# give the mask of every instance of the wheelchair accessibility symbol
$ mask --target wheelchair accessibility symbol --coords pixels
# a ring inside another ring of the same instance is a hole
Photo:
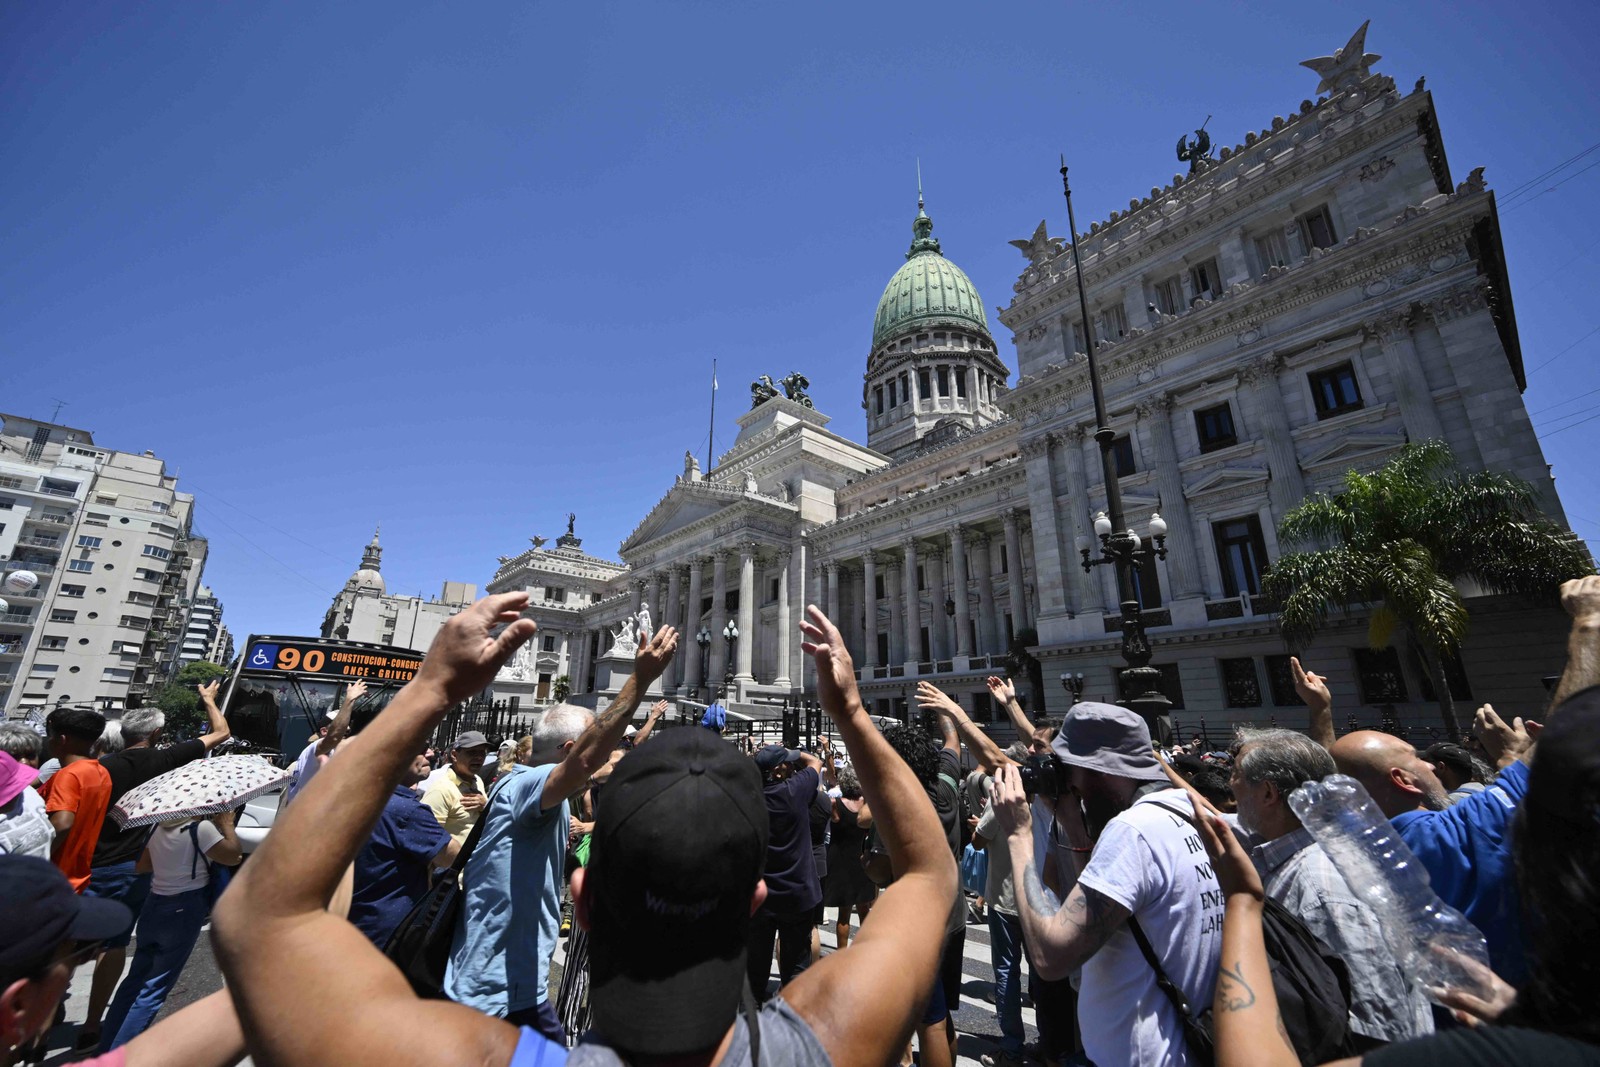
[[[247,666],[253,669],[270,669],[275,668],[279,646],[270,644],[258,644],[252,649]]]

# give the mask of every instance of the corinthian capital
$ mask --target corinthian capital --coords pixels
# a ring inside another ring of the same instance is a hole
[[[1135,408],[1136,418],[1145,419],[1165,415],[1171,410],[1174,404],[1174,400],[1170,393],[1160,393],[1142,400]]]
[[[1025,460],[1034,459],[1049,453],[1051,435],[1046,434],[1038,437],[1023,441],[1020,446],[1021,453]]]
[[[1393,343],[1408,335],[1412,327],[1414,315],[1412,308],[1408,306],[1390,310],[1362,323],[1364,330],[1381,343]]]
[[[1269,352],[1243,363],[1240,368],[1239,375],[1241,382],[1246,384],[1275,381],[1284,363],[1284,358],[1278,352]]]

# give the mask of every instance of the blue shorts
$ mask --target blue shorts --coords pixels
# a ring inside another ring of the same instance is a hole
[[[135,874],[137,860],[123,862],[92,868],[90,879],[83,891],[85,895],[120,902],[130,909],[132,916],[128,930],[119,936],[105,941],[104,948],[124,948],[130,943],[135,923],[150,892],[151,873]]]

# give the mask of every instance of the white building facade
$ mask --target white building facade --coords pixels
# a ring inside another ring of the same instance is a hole
[[[434,598],[388,594],[381,571],[382,551],[379,531],[375,530],[374,536],[364,549],[360,565],[337,594],[325,615],[320,631],[321,637],[388,645],[425,652],[446,620],[471,604],[477,595],[477,585],[450,581],[443,582],[440,594]]]
[[[1401,92],[1359,49],[1326,62],[1322,93],[1077,236],[1128,523],[1141,531],[1157,510],[1169,523],[1168,556],[1138,575],[1146,625],[1180,731],[1242,720],[1304,722],[1271,606],[1259,595],[1262,572],[1279,553],[1276,525],[1306,494],[1336,490],[1347,469],[1378,467],[1409,440],[1445,439],[1466,468],[1508,471],[1535,484],[1548,514],[1561,521],[1561,506],[1521,397],[1525,376],[1493,197],[1478,170],[1454,183],[1428,91]],[[683,473],[620,547],[620,562],[584,555],[573,543],[504,558],[488,590],[530,589],[541,643],[501,681],[535,688],[564,674],[583,695],[619,624],[642,610],[684,632],[682,651],[663,683],[668,695],[759,705],[813,686],[796,629],[805,602],[822,604],[843,630],[873,711],[903,714],[918,679],[939,683],[984,721],[993,716],[983,682],[1016,642],[1042,662],[1044,678],[1083,672],[1086,698],[1118,699],[1119,599],[1109,567],[1085,574],[1079,558],[1105,501],[1070,244],[1043,224],[1019,246],[1027,262],[998,321],[1010,331],[1019,375],[1012,384],[974,285],[943,253],[920,202],[910,248],[878,304],[863,378],[866,445],[835,435],[792,374],[780,395],[763,380],[732,448],[706,473],[687,455]],[[1458,698],[1538,707],[1541,676],[1561,669],[1564,627],[1557,609],[1473,596],[1473,627],[1451,681]],[[1428,677],[1406,648],[1367,649],[1365,616],[1335,619],[1302,658],[1331,679],[1343,717],[1436,724]],[[1071,698],[1052,682],[1033,698],[1058,715]]]

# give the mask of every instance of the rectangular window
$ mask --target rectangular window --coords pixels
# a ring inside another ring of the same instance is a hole
[[[938,393],[939,397],[949,397],[950,393],[949,368],[945,366],[940,366],[936,368],[936,378]]]
[[[1259,518],[1253,514],[1242,518],[1213,523],[1213,534],[1224,595],[1231,597],[1246,593],[1253,595],[1259,594],[1261,578],[1267,567],[1267,558]]]
[[[102,543],[102,538],[97,536],[81,535],[77,541],[78,547],[87,548],[100,548]]]
[[[1109,306],[1102,310],[1095,318],[1098,338],[1102,341],[1114,341],[1122,339],[1126,335],[1127,327],[1125,311],[1120,304]]]
[[[1308,379],[1312,390],[1315,407],[1319,420],[1348,412],[1361,409],[1363,405],[1358,383],[1351,364],[1346,362],[1309,374]]]
[[[926,587],[925,584],[925,569],[923,564],[918,563],[916,570],[916,588],[918,592],[924,591]]]
[[[1154,302],[1161,313],[1168,315],[1176,315],[1183,309],[1181,280],[1177,274],[1153,284]]]
[[[875,574],[874,591],[874,599],[883,599],[886,595],[886,576],[881,573]]]
[[[1269,268],[1287,266],[1289,256],[1287,243],[1280,229],[1276,227],[1255,237],[1253,241],[1258,264],[1263,275]]]
[[[994,718],[994,704],[991,696],[987,691],[979,693],[974,693],[972,697],[973,705],[971,717],[974,722],[985,723],[992,722]]]
[[[917,370],[917,375],[919,394],[919,399],[924,400],[928,400],[932,398],[930,378],[930,371],[925,368]]]
[[[123,668],[108,668],[103,668],[102,681],[130,681],[134,673],[131,669]]]
[[[876,414],[882,415],[884,411],[884,396],[883,389],[881,386],[874,389]]]
[[[1009,574],[1009,562],[1006,545],[1003,543],[999,545],[999,565],[1000,573],[1005,574]]]
[[[159,546],[146,544],[143,548],[143,556],[164,560],[170,559],[171,555],[170,550]]]
[[[552,652],[556,651],[556,639],[554,635],[543,635],[541,642],[541,650],[547,652]]]
[[[1304,242],[1308,248],[1326,249],[1335,245],[1337,241],[1329,211],[1325,204],[1299,217],[1298,222]]]
[[[1194,296],[1214,299],[1221,293],[1220,276],[1216,260],[1212,258],[1192,266],[1189,271]]]
[[[954,373],[956,396],[960,399],[966,399],[968,394],[967,376],[967,372],[965,368],[955,368]]]
[[[909,371],[899,375],[899,393],[903,403],[911,403],[912,397]]]
[[[50,615],[50,621],[60,623],[73,623],[76,619],[77,612],[73,610],[53,609]]]
[[[1230,405],[1225,403],[1212,407],[1197,410],[1194,414],[1201,453],[1206,453],[1237,444],[1237,438]]]
[[[1219,660],[1224,688],[1226,706],[1230,708],[1249,708],[1262,706],[1262,695],[1254,659],[1247,657]]]
[[[89,560],[79,559],[68,560],[67,570],[77,572],[92,572],[93,568],[93,562]]]
[[[81,585],[71,584],[63,584],[59,591],[61,596],[72,598],[82,598],[85,594],[86,587]]]
[[[153,606],[156,602],[156,596],[148,593],[137,591],[130,591],[126,597],[126,602],[136,604],[143,606]]]
[[[62,636],[47,636],[41,639],[41,649],[50,650],[61,650],[67,647],[68,641],[66,637]]]
[[[123,615],[119,621],[119,625],[128,628],[141,629],[148,628],[150,624],[150,619],[141,617],[128,615]]]
[[[773,602],[777,600],[779,589],[779,578],[771,578],[768,583],[768,591],[767,602]]]
[[[1137,472],[1133,443],[1130,435],[1120,435],[1113,440],[1111,450],[1115,470],[1118,478],[1124,478],[1132,475]]]
[[[1449,689],[1454,700],[1465,701],[1472,699],[1470,684],[1463,664],[1457,651],[1444,655],[1443,667]],[[1411,663],[1419,682],[1419,689],[1423,700],[1433,703],[1437,699],[1432,679],[1426,666],[1417,653],[1413,649],[1410,653]]]
[[[893,409],[897,406],[896,387],[895,379],[890,379],[886,384],[887,398],[887,405],[889,409]]]
[[[1402,703],[1408,700],[1407,689],[1397,651],[1392,647],[1382,649],[1356,648],[1351,650],[1357,671],[1362,704]]]
[[[1267,655],[1264,660],[1272,703],[1276,707],[1298,707],[1303,705],[1295,689],[1289,654]]]
[[[36,675],[57,673],[59,664],[51,664],[35,663],[32,667],[30,673]]]
[[[135,580],[158,582],[164,580],[164,575],[160,572],[144,568],[137,568],[134,573]]]
[[[17,500],[13,497],[0,497],[0,510],[12,510],[15,506]]]

